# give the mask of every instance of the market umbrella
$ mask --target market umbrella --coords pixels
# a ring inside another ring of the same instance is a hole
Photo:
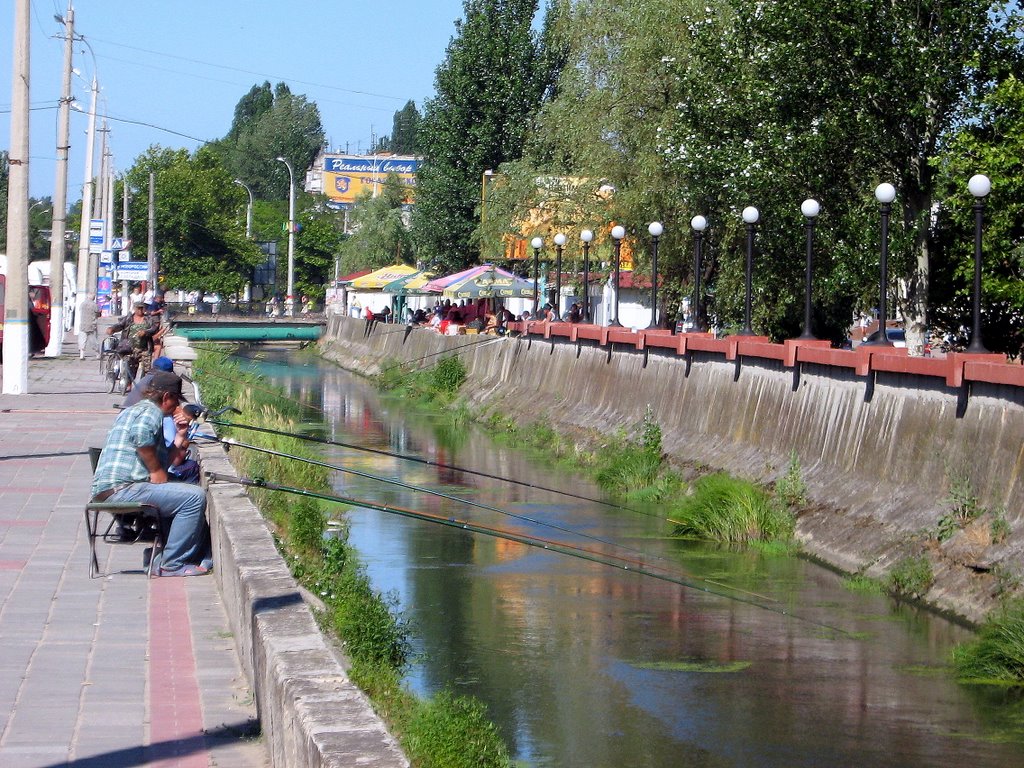
[[[423,271],[399,278],[385,285],[381,289],[383,293],[389,293],[397,295],[404,295],[412,293],[420,294],[424,292],[424,287],[432,276],[429,272]]]
[[[443,289],[443,296],[458,299],[499,298],[532,298],[534,294],[534,284],[503,270],[493,267],[451,284]]]
[[[449,286],[489,270],[496,270],[502,274],[508,275],[509,273],[490,264],[484,264],[468,268],[459,272],[444,276],[432,279],[423,287],[426,292],[440,293]]]
[[[415,274],[419,271],[414,267],[403,264],[397,264],[379,269],[353,280],[352,285],[353,290],[378,290],[400,278]]]

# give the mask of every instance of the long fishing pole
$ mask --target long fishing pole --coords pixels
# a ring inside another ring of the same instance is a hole
[[[383,477],[340,465],[240,442],[231,438],[213,438],[230,447],[237,447],[342,472],[396,486],[409,490],[428,494],[454,502],[485,510],[596,542],[606,546],[636,553],[649,557],[643,550],[558,525],[482,503],[448,494],[437,490],[404,482],[393,478]],[[636,563],[643,562],[615,555],[607,555],[616,559]]]
[[[386,504],[381,504],[339,495],[280,485],[272,482],[207,472],[207,476],[211,481],[232,482],[246,486],[287,493],[374,510],[515,542],[525,545],[570,556],[625,571],[635,573],[758,608],[845,635],[851,635],[848,631],[767,605],[752,599],[720,592],[677,575],[659,572],[643,564],[638,565],[617,563],[612,556],[572,545],[458,519]]]
[[[516,479],[506,478],[480,471],[416,456],[325,438],[294,432],[290,432],[211,418],[207,418],[207,422],[215,425],[295,438],[301,440],[326,445],[341,447],[363,452],[384,456],[481,477],[580,500],[616,509],[642,514],[647,513],[611,502]]]

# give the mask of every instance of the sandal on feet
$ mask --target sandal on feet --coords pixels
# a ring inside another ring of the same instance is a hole
[[[207,567],[203,564],[187,564],[176,569],[170,569],[160,568],[159,572],[159,576],[164,577],[179,577],[203,575],[210,573],[212,570],[212,562],[211,567]]]

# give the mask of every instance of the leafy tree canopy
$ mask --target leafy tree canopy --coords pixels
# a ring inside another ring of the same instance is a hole
[[[276,157],[285,157],[290,163],[294,172],[296,188],[301,188],[305,173],[325,141],[318,107],[304,96],[292,94],[287,85],[281,82],[271,90],[269,82],[254,87],[238,103],[231,128],[227,136],[212,145],[230,174],[249,185],[255,197],[262,199],[288,199],[289,171]]]
[[[392,131],[390,136],[383,137],[378,143],[375,151],[401,154],[418,154],[419,150],[418,135],[419,125],[422,118],[413,100],[409,100],[403,108],[394,114]]]
[[[245,191],[235,184],[216,153],[207,148],[201,148],[193,156],[184,150],[172,150],[154,146],[138,158],[125,177],[130,190],[130,237],[144,249],[147,239],[149,173],[155,173],[156,222],[155,232],[164,287],[215,291],[226,295],[239,292],[263,257],[255,243],[245,237],[245,208],[247,197]]]
[[[368,268],[374,269],[397,263],[412,264],[414,260],[410,235],[405,223],[403,209],[404,191],[397,174],[390,174],[380,196],[373,197],[368,194],[358,200],[350,216],[351,235],[345,240],[341,248],[341,269],[345,274]]]
[[[473,239],[483,171],[520,157],[534,116],[548,87],[541,74],[549,72],[532,26],[537,9],[537,0],[465,0],[463,19],[456,23],[456,33],[436,74],[436,95],[426,105],[418,136],[424,160],[417,178],[417,200],[413,214],[415,235],[422,259],[441,268],[458,268],[475,260]]]

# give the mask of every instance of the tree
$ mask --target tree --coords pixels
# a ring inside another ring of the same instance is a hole
[[[296,215],[301,227],[296,238],[295,271],[296,294],[323,298],[325,283],[332,278],[336,259],[339,255],[344,236],[338,215],[329,209],[314,207],[307,208]]]
[[[1024,197],[1024,84],[1012,75],[998,86],[984,104],[979,118],[965,125],[935,162],[939,188],[945,193],[937,223],[939,254],[930,294],[932,330],[946,334],[961,348],[969,342],[974,261],[974,200],[967,188],[967,180],[977,172],[991,176],[993,192],[985,201],[982,284],[983,342],[988,349],[1018,358],[1024,356],[1024,211],[1019,203]]]
[[[403,212],[404,190],[397,174],[389,174],[381,195],[374,197],[367,195],[358,200],[351,214],[351,224],[353,232],[344,242],[341,248],[341,270],[348,274],[368,267],[374,269],[398,263],[412,264],[413,260],[411,237],[404,221]]]
[[[831,332],[839,332],[834,323],[859,305],[869,308],[871,278],[877,275],[877,211],[870,192],[879,181],[891,181],[899,191],[892,246],[892,272],[900,277],[899,303],[908,321],[908,339],[919,350],[923,332],[932,247],[928,225],[935,184],[929,162],[944,138],[967,116],[992,75],[1008,64],[1018,43],[1008,34],[1008,4],[977,0],[894,3],[877,0],[784,0],[756,4],[729,0],[710,13],[696,13],[687,24],[695,53],[677,73],[688,95],[680,104],[675,128],[662,138],[663,156],[686,177],[693,203],[730,220],[747,203],[762,200],[769,216],[759,232],[773,268],[758,273],[761,290],[780,306],[760,305],[766,330],[786,336],[796,330],[799,314],[798,206],[805,195],[822,200],[822,280],[815,285],[817,306],[831,308]],[[722,274],[736,273],[738,259],[720,228],[711,236],[711,253],[727,261]],[[735,308],[735,280],[717,285],[716,299]]]
[[[465,0],[463,19],[456,23],[456,33],[436,74],[436,96],[427,103],[417,136],[424,159],[417,176],[417,196],[413,216],[413,230],[421,258],[442,268],[458,268],[474,261],[473,241],[482,172],[521,156],[531,121],[548,86],[537,73],[541,58],[531,25],[537,10],[537,0]]]
[[[503,235],[524,236],[523,220],[541,205],[558,207],[557,213],[549,217],[552,227],[568,231],[591,227],[599,237],[591,254],[596,260],[610,260],[607,232],[611,220],[626,226],[633,245],[634,262],[639,270],[648,269],[646,225],[656,218],[668,224],[661,242],[659,271],[663,277],[662,300],[673,316],[685,279],[691,279],[690,239],[684,223],[689,219],[682,178],[658,152],[659,137],[674,124],[676,104],[686,96],[672,72],[689,60],[689,38],[676,22],[697,8],[696,0],[582,0],[550,4],[545,18],[543,55],[549,75],[559,79],[545,91],[544,103],[528,141],[524,159],[501,166],[500,184],[490,184],[480,235],[484,253],[493,256],[501,252]],[[578,238],[571,237],[566,255],[579,256]],[[537,180],[562,178],[560,185]],[[549,237],[555,232],[537,232]]]
[[[201,148],[192,156],[185,150],[173,150],[154,146],[138,158],[126,177],[131,193],[130,237],[144,248],[147,238],[149,173],[155,173],[156,203],[155,233],[163,285],[174,288],[214,291],[223,294],[239,293],[250,276],[252,269],[263,260],[263,255],[256,244],[245,237],[244,212],[247,196],[223,166],[217,154],[208,148]]]
[[[409,100],[403,108],[394,114],[392,131],[391,135],[382,138],[375,149],[379,152],[388,152],[398,154],[417,154],[419,150],[418,141],[418,132],[421,116],[413,100]]]
[[[271,92],[269,82],[254,87],[236,105],[234,120],[227,136],[214,144],[212,148],[218,155],[230,174],[249,185],[255,197],[262,199],[288,199],[288,169],[275,158],[286,157],[294,170],[296,185],[301,185],[304,174],[324,143],[324,133],[317,105],[302,96],[292,94],[286,83],[278,83]]]

